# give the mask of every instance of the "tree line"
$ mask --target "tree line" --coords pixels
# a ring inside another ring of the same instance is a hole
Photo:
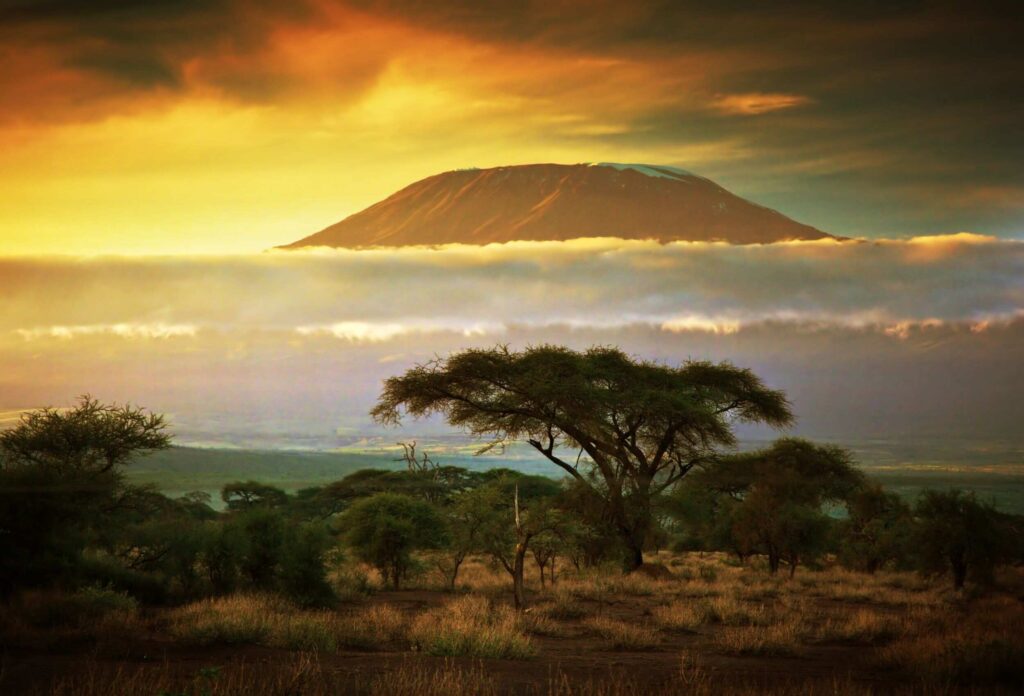
[[[968,582],[989,583],[998,564],[1022,561],[1021,521],[962,491],[925,491],[913,505],[867,480],[844,449],[786,437],[758,451],[736,453],[733,426],[742,420],[781,427],[793,422],[788,401],[749,371],[726,363],[689,362],[677,367],[636,360],[611,347],[578,352],[552,345],[517,351],[499,348],[465,351],[418,366],[387,381],[372,415],[381,423],[398,425],[403,417],[440,413],[449,423],[483,439],[483,450],[525,441],[550,462],[561,479],[501,469],[479,472],[439,464],[405,445],[405,470],[362,470],[330,484],[290,493],[256,481],[231,482],[220,491],[225,510],[215,511],[207,494],[193,493],[175,499],[127,482],[124,471],[134,457],[171,446],[164,418],[135,407],[102,404],[88,396],[70,410],[43,409],[25,414],[16,426],[0,433],[0,593],[7,595],[27,587],[103,584],[151,603],[169,603],[245,589],[281,592],[303,605],[329,605],[338,598],[328,573],[346,558],[371,564],[393,589],[427,569],[435,569],[453,590],[465,559],[482,555],[507,572],[516,606],[525,604],[525,574],[534,571],[542,584],[557,582],[559,568],[615,565],[627,573],[644,567],[644,554],[659,549],[732,552],[741,563],[764,557],[769,572],[793,572],[830,554],[850,568],[870,573],[889,566],[949,575],[958,590]]]

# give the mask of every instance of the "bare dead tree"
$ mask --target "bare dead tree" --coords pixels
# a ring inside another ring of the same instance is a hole
[[[419,457],[416,452],[417,441],[412,441],[411,443],[399,442],[398,445],[402,447],[403,451],[401,458],[394,460],[400,462],[405,462],[410,472],[425,472],[435,470],[439,467],[429,456],[425,450]]]

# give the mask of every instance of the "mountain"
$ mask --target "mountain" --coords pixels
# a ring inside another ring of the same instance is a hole
[[[282,247],[288,249],[313,246],[348,247],[502,243],[517,240],[564,240],[583,237],[613,237],[667,241],[722,241],[740,244],[827,238],[831,235],[734,195],[712,181],[677,168],[657,165],[601,163],[568,165],[540,164],[450,171],[423,179],[319,232]]]

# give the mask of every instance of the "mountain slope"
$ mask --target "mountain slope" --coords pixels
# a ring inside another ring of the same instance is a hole
[[[823,238],[832,236],[740,198],[711,181],[680,169],[661,166],[602,163],[569,165],[543,164],[449,171],[418,181],[380,202],[316,233],[281,248],[291,249],[310,246],[349,247],[503,243],[516,240],[564,240],[582,237],[613,237],[667,241],[723,241],[740,244]]]

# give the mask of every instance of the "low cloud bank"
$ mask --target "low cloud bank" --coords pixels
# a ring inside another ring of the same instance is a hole
[[[371,426],[366,415],[384,378],[424,359],[471,345],[562,343],[578,347],[614,343],[635,354],[674,363],[690,358],[733,361],[752,368],[793,399],[803,434],[832,437],[949,435],[1020,438],[1024,378],[1024,244],[967,234],[896,241],[809,242],[737,247],[721,244],[667,244],[605,240],[433,249],[286,252],[230,257],[0,258],[0,362],[0,410],[66,403],[86,390],[102,398],[134,401],[172,414],[182,441],[292,443],[334,446],[338,427],[365,433]]]
[[[660,244],[609,240],[361,251],[274,252],[255,256],[0,259],[0,283],[6,297],[0,330],[30,340],[104,333],[127,338],[193,335],[200,330],[291,330],[300,336],[321,333],[348,340],[383,341],[400,334],[439,331],[498,334],[508,325],[602,327],[647,323],[671,331],[707,330],[726,334],[765,320],[853,327],[874,327],[899,333],[916,324],[967,322],[981,330],[995,323],[1013,321],[1024,310],[1024,243],[963,234],[896,241],[807,242],[746,246],[699,243]]]

